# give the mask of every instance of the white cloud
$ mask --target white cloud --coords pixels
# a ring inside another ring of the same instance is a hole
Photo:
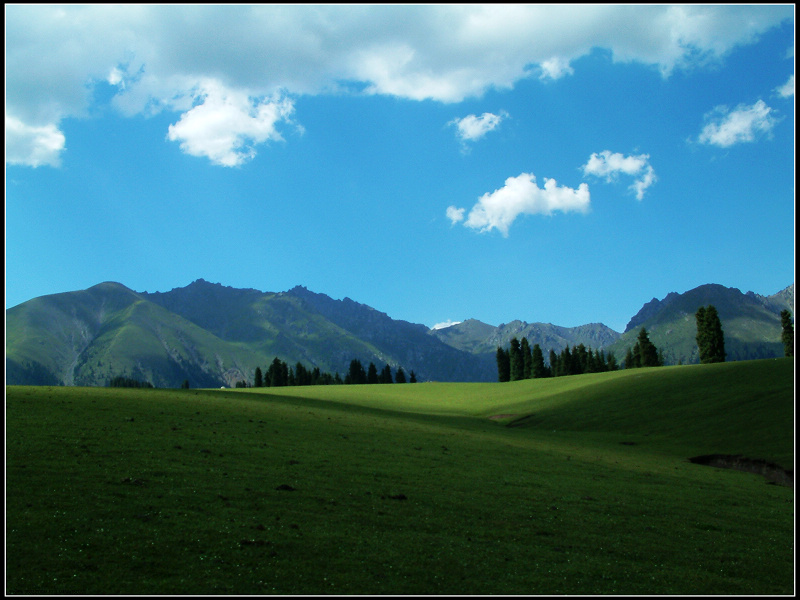
[[[781,98],[786,98],[794,96],[795,92],[795,81],[794,74],[789,76],[789,77],[786,83],[779,87],[775,90]]]
[[[183,114],[178,122],[169,126],[167,137],[170,141],[178,141],[182,150],[190,155],[208,157],[213,164],[224,166],[238,166],[252,159],[256,154],[253,145],[283,139],[275,127],[278,122],[287,120],[293,111],[293,104],[286,98],[253,99],[241,92],[227,89],[216,81],[204,81],[192,96],[203,100]]]
[[[542,72],[539,79],[551,79],[555,80],[567,75],[573,74],[574,70],[570,65],[569,59],[557,56],[547,60],[543,61],[540,65]]]
[[[55,125],[51,124],[40,126],[30,126],[13,117],[6,115],[6,163],[35,167],[44,165],[59,166],[61,153],[65,147],[65,136]]]
[[[111,70],[107,78],[108,83],[113,86],[120,85],[124,86],[123,72],[119,68],[115,66]]]
[[[451,205],[446,210],[446,215],[453,225],[454,224],[463,221],[464,217],[465,209],[456,207]]]
[[[759,35],[793,16],[793,6],[531,5],[64,5],[19,4],[6,6],[6,111],[27,124],[51,124],[58,129],[63,118],[87,116],[95,97],[91,85],[105,80],[118,88],[112,104],[127,116],[164,110],[186,113],[191,109],[191,90],[203,81],[214,80],[231,93],[256,98],[288,97],[342,91],[392,95],[408,99],[458,102],[493,89],[508,89],[537,73],[547,79],[571,74],[574,61],[596,48],[607,49],[614,61],[643,63],[659,69],[662,74],[719,60],[737,46],[754,42]],[[263,135],[264,120],[254,116],[250,149],[234,151],[249,156]],[[189,122],[219,117],[218,110],[194,112]],[[236,129],[229,134],[240,141],[245,135]],[[227,118],[227,122],[242,124],[239,118]]]
[[[769,135],[772,129],[778,120],[773,113],[773,109],[766,105],[762,100],[758,100],[755,104],[751,105],[740,104],[732,111],[725,106],[718,106],[704,117],[707,122],[698,139],[699,142],[723,147],[728,147],[737,143],[752,142],[760,135]]]
[[[642,200],[645,190],[657,180],[653,167],[649,163],[649,154],[624,156],[620,153],[613,153],[608,150],[598,153],[593,153],[583,168],[584,176],[590,175],[603,178],[609,183],[615,181],[620,173],[635,178],[634,182],[630,187],[638,200]]]
[[[587,184],[583,183],[576,189],[563,186],[559,187],[554,179],[545,179],[544,188],[538,188],[534,174],[523,173],[516,177],[509,177],[502,188],[483,195],[473,207],[464,222],[464,226],[484,232],[498,229],[507,238],[510,225],[520,214],[542,214],[549,215],[556,211],[585,213],[589,210],[590,196]],[[447,210],[448,217],[454,223],[462,220],[465,210],[451,206]]]
[[[502,111],[497,115],[487,112],[479,116],[471,114],[461,119],[455,119],[449,122],[448,125],[455,125],[457,129],[457,135],[462,143],[477,141],[483,137],[488,133],[498,127],[502,120],[508,116],[506,112]]]

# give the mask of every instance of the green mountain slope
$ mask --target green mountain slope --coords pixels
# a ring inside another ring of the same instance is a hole
[[[344,374],[355,357],[366,367],[372,361],[379,369],[388,364],[394,369],[414,370],[418,380],[491,380],[493,365],[427,335],[427,327],[391,319],[385,314],[347,299],[340,301],[300,288],[278,294],[236,289],[200,280],[165,293],[135,293],[119,283],[104,283],[87,290],[37,298],[7,311],[7,384],[104,385],[111,377],[122,375],[149,382],[158,387],[178,387],[186,379],[192,387],[232,386],[239,380],[252,381],[257,366],[265,370],[276,356],[293,366],[300,361],[308,368],[320,367],[321,371]]]
[[[149,382],[157,386],[178,386],[185,378],[197,386],[220,386],[243,378],[253,362],[259,358],[252,351],[227,344],[212,334],[117,283],[104,283],[84,291],[41,297],[7,310],[7,384],[26,383],[78,385],[103,385],[113,376],[125,376]]]
[[[643,307],[631,320],[619,340],[607,348],[621,359],[625,354],[626,350],[634,345],[639,331],[643,327],[648,331],[650,339],[664,354],[666,364],[695,363],[699,361],[696,342],[696,324],[695,313],[699,307],[712,304],[717,308],[723,328],[728,361],[780,357],[784,355],[781,339],[780,310],[789,309],[793,314],[794,284],[774,296],[764,297],[750,292],[743,294],[740,290],[709,283],[682,294],[670,294],[661,301],[654,299]]]

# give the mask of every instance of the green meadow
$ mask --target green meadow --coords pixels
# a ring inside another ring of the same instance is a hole
[[[792,358],[634,370],[497,384],[436,383],[211,390],[181,390],[13,386],[6,388],[6,593],[11,594],[707,594],[794,594],[794,488],[772,483],[759,474],[693,464],[688,458],[708,454],[742,455],[794,469],[794,364]]]

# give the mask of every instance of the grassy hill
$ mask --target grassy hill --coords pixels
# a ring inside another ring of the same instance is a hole
[[[731,453],[769,460],[789,469],[793,464],[793,361],[782,359],[629,371],[499,384],[432,384],[231,390],[150,390],[11,386],[7,388],[7,536],[6,555],[7,593],[81,594],[792,594],[794,587],[794,491],[750,473],[695,465],[687,460],[696,454]]]
[[[261,357],[249,349],[231,345],[189,321],[147,300],[141,295],[117,283],[103,283],[83,291],[41,297],[7,310],[6,375],[8,382],[26,381],[46,385],[103,385],[114,376],[125,376],[148,381],[156,386],[178,387],[185,378],[197,386],[220,386],[245,377]]]
[[[667,364],[687,364],[699,362],[696,340],[696,311],[701,306],[714,305],[718,312],[724,332],[727,357],[730,361],[778,357],[784,356],[781,339],[780,310],[787,309],[793,312],[794,286],[790,286],[777,294],[767,297],[760,296],[751,292],[744,294],[737,289],[709,283],[682,294],[671,294],[661,301],[654,299],[632,318],[621,337],[608,347],[608,351],[614,352],[620,362],[624,358],[626,350],[634,346],[640,327],[646,327],[652,342],[663,351]]]

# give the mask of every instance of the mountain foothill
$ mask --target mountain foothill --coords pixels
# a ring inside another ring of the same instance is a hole
[[[702,306],[715,305],[721,319],[728,361],[784,356],[781,338],[781,310],[794,311],[794,284],[769,297],[712,283],[646,303],[621,334],[598,322],[571,328],[518,320],[495,327],[472,318],[439,330],[389,317],[385,313],[347,298],[339,301],[301,286],[279,293],[233,288],[199,279],[187,286],[166,292],[136,292],[119,283],[105,282],[84,290],[37,297],[6,310],[6,385],[61,385],[102,386],[114,378],[129,378],[159,387],[220,387],[253,380],[257,366],[264,372],[275,359],[330,373],[346,374],[352,361],[415,373],[418,381],[497,382],[496,350],[517,338],[539,345],[545,354],[581,344],[614,355],[620,363],[643,326],[664,357],[664,365],[699,363],[695,312]]]

